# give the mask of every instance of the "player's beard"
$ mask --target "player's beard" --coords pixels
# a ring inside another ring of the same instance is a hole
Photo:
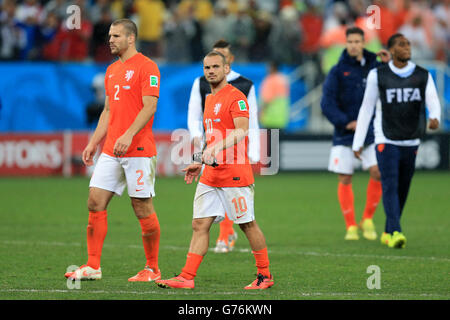
[[[215,87],[216,86],[218,85],[224,80],[225,76],[224,76],[220,78],[215,77],[217,78],[213,80],[208,80],[209,84]]]
[[[404,63],[408,62],[411,58],[411,55],[409,55],[405,57],[398,57],[398,59],[400,62]]]
[[[115,46],[114,47],[110,47],[111,54],[113,55],[117,55],[119,53],[119,49]]]
[[[122,53],[126,51],[128,47],[126,45],[122,46],[116,46],[116,45],[111,48],[110,46],[111,53],[112,55],[121,56],[122,54]]]

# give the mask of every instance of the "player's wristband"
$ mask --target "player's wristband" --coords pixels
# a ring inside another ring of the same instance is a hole
[[[202,164],[202,152],[198,152],[193,154],[192,159],[194,163]]]
[[[196,152],[198,153],[194,153],[192,158],[194,163],[203,164],[203,163],[209,165],[209,164],[206,163],[202,161],[202,152]],[[210,166],[215,167],[219,166],[218,165],[216,160],[215,158],[212,164],[211,163]]]

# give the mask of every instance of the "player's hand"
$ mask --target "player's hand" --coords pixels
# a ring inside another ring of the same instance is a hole
[[[114,155],[118,157],[123,156],[125,155],[128,149],[132,142],[133,137],[126,133],[125,133],[116,140],[113,150]]]
[[[433,129],[434,130],[439,128],[439,123],[438,119],[429,119],[429,123],[428,125],[429,129]]]
[[[391,57],[390,52],[384,49],[382,49],[375,54],[378,56],[379,56],[382,62],[385,63],[389,62],[391,59]]]
[[[354,152],[354,156],[360,160],[361,160],[361,155],[363,148],[362,146],[358,151],[352,151]]]
[[[184,179],[187,184],[191,184],[195,178],[196,183],[197,182],[202,168],[202,164],[200,164],[194,163],[181,170],[184,172],[185,172],[185,177]]]
[[[88,144],[84,150],[83,149],[82,158],[83,163],[87,166],[90,166],[94,164],[93,159],[94,156],[96,152],[96,146],[92,146]]]
[[[357,124],[356,120],[354,120],[350,122],[346,125],[345,129],[346,128],[348,130],[354,131],[356,130],[356,126]]]

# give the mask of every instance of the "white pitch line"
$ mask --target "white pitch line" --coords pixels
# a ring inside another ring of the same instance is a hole
[[[319,252],[307,252],[295,251],[291,251],[288,253],[295,254],[315,256],[319,256],[323,257],[324,256],[341,257],[372,258],[376,258],[398,260],[426,260],[446,262],[450,262],[450,258],[438,257],[429,256],[431,257],[412,256],[394,256],[378,255],[356,254],[335,253]]]
[[[0,242],[0,243],[8,245],[28,245],[26,246],[32,245],[55,246],[62,246],[66,247],[68,246],[81,247],[85,244],[74,242],[56,242],[36,241],[34,242],[22,240],[4,240]],[[143,249],[142,245],[133,245],[113,244],[105,243],[102,247],[122,247],[134,249]],[[184,247],[166,245],[159,247],[163,249],[174,250],[188,250],[188,246]],[[238,249],[233,250],[237,252],[246,253],[251,252],[251,250],[247,248],[242,248]],[[213,247],[208,250],[213,251]]]
[[[450,262],[450,258],[429,256],[430,257],[416,256],[396,256],[380,255],[358,254],[337,253],[321,252],[314,252],[291,250],[287,249],[285,250],[269,250],[269,254],[292,254],[323,257],[333,257],[344,258],[348,257],[359,258],[383,259],[392,260],[420,260],[442,262]],[[69,246],[82,247],[82,244],[77,242],[54,242],[38,241],[34,242],[22,240],[2,240],[0,243],[8,245],[25,245],[62,246]],[[113,244],[105,243],[103,247],[121,247],[135,249],[142,249],[142,245],[135,245]],[[159,247],[162,249],[171,250],[187,251],[189,247],[171,246],[168,245]],[[242,248],[240,249],[236,248],[233,252],[248,253],[252,251],[247,248]],[[213,250],[211,247],[209,251]]]
[[[29,293],[60,293],[67,294],[65,293],[76,294],[110,294],[145,295],[152,294],[168,296],[169,295],[183,295],[190,296],[203,295],[214,296],[239,294],[243,294],[242,292],[238,291],[216,292],[218,291],[209,292],[187,291],[182,290],[175,291],[168,289],[164,289],[145,291],[105,290],[93,290],[73,289],[74,290],[59,289],[0,289],[0,293],[12,293],[16,292]],[[345,296],[349,297],[356,296],[381,297],[389,297],[393,299],[403,297],[418,297],[416,296],[433,298],[442,297],[449,298],[450,296],[444,294],[416,293],[418,294],[410,293],[365,293],[357,292],[353,293],[349,292],[303,292],[299,291],[298,293],[286,292],[280,292],[276,292],[277,297],[286,295],[293,296],[315,297],[326,296]],[[253,293],[247,292],[243,295],[257,295],[261,293]]]

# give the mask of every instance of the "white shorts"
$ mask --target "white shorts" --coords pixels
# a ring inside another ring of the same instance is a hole
[[[243,187],[212,187],[202,183],[198,183],[194,199],[193,212],[193,219],[212,217],[216,217],[214,223],[221,222],[225,217],[225,213],[227,214],[228,218],[238,224],[247,223],[255,220],[254,209],[254,185]]]
[[[102,153],[98,159],[90,181],[89,187],[95,187],[113,192],[120,197],[127,186],[129,196],[139,198],[147,198],[155,196],[154,188],[155,182],[156,156],[152,157],[124,157],[126,158],[112,157]]]
[[[352,175],[354,172],[354,168],[359,166],[359,160],[355,157],[351,147],[342,145],[332,146],[331,150],[329,160],[328,170],[339,174],[343,174]],[[364,148],[361,154],[361,161],[363,170],[366,170],[371,167],[377,164],[375,149],[375,145],[374,143]]]

